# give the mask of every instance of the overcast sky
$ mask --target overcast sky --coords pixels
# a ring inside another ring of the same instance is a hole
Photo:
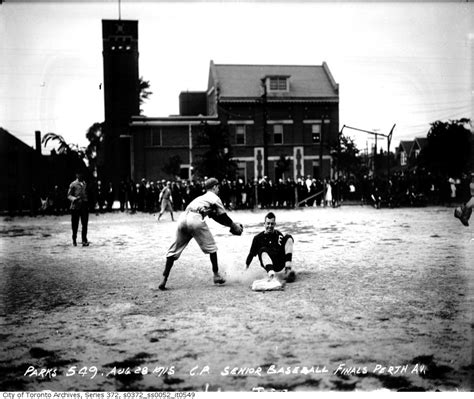
[[[287,2],[281,1],[183,1],[179,2],[121,1],[121,19],[139,20],[139,70],[144,79],[150,81],[153,94],[143,108],[146,116],[166,116],[179,113],[178,95],[183,90],[206,90],[210,59],[216,63],[318,65],[326,61],[340,89],[340,124],[385,133],[396,123],[392,148],[402,140],[426,135],[432,121],[473,117],[474,8],[472,2],[404,2],[386,3],[345,1],[333,3],[314,1]],[[6,0],[0,7],[0,125],[29,145],[34,145],[34,131],[59,133],[70,143],[86,145],[85,132],[91,124],[104,121],[102,55],[101,20],[119,18],[119,1],[45,2],[15,2]],[[355,138],[360,149],[373,145],[366,134],[343,130]]]

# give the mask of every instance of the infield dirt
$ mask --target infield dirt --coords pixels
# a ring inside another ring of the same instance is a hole
[[[451,208],[374,209],[369,207],[352,206],[333,209],[276,210],[278,229],[295,237],[294,265],[298,275],[296,282],[287,285],[283,291],[252,292],[251,282],[266,275],[255,258],[248,271],[244,264],[253,235],[262,230],[265,211],[234,211],[230,217],[244,225],[244,234],[238,238],[213,221],[208,222],[219,246],[219,262],[228,282],[223,286],[213,286],[210,262],[193,241],[173,267],[166,292],[157,290],[164,264],[164,256],[173,239],[176,225],[166,214],[159,223],[152,215],[119,213],[91,215],[89,227],[90,247],[72,247],[69,216],[3,218],[0,224],[1,254],[0,311],[0,390],[107,391],[250,391],[254,389],[300,391],[371,391],[384,388],[389,390],[472,391],[473,385],[472,339],[473,335],[473,227],[466,228],[453,218]]]

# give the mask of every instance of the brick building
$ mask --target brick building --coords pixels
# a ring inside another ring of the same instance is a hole
[[[103,125],[104,139],[103,150],[100,155],[101,161],[98,166],[98,173],[104,181],[111,181],[116,185],[122,180],[130,176],[131,172],[131,142],[128,132],[128,125],[132,115],[139,115],[139,82],[138,21],[126,20],[102,20],[103,63],[104,81],[104,112],[105,120]]]
[[[180,115],[166,118],[132,117],[130,125],[131,145],[131,178],[136,181],[142,178],[152,179],[171,178],[163,169],[172,157],[180,161],[181,178],[192,178],[192,163],[204,149],[197,145],[196,138],[203,123],[221,126],[228,135],[233,157],[238,166],[238,174],[246,180],[267,176],[272,180],[289,177],[294,179],[308,175],[325,178],[333,175],[334,169],[331,154],[337,144],[339,128],[339,102],[338,85],[334,80],[326,63],[316,66],[272,65],[220,65],[211,61],[207,90],[203,92],[183,92],[180,96]],[[282,157],[289,161],[290,168],[282,172],[276,164]]]

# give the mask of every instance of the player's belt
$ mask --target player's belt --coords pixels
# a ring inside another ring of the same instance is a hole
[[[186,211],[199,214],[202,218],[204,218],[204,214],[203,214],[199,211],[195,209],[189,209]]]

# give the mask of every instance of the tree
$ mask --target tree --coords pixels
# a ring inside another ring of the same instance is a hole
[[[196,174],[201,177],[209,176],[213,176],[220,180],[225,178],[232,179],[235,177],[237,166],[236,162],[232,160],[232,153],[228,138],[229,138],[228,130],[219,125],[213,125],[203,122],[201,125],[201,129],[197,139],[197,145],[208,148],[203,154],[197,157],[197,160],[193,166]]]
[[[97,174],[97,169],[103,166],[103,153],[102,148],[105,137],[105,133],[103,127],[104,123],[100,123],[96,122],[88,129],[86,133],[86,137],[89,141],[89,143],[85,150],[85,154],[88,160],[90,169],[93,174]]]
[[[417,164],[434,174],[444,176],[460,176],[464,173],[470,173],[472,150],[471,146],[472,134],[470,130],[471,123],[470,119],[463,118],[458,120],[449,120],[448,122],[436,121],[431,123],[431,127],[427,135],[427,143],[420,153]]]
[[[96,146],[103,142],[104,138],[103,123],[99,123],[97,122],[95,123],[89,127],[86,133],[86,138],[89,140],[90,146]]]
[[[67,173],[71,176],[78,171],[86,172],[88,170],[87,165],[86,149],[75,144],[68,144],[62,136],[54,133],[47,133],[42,139],[42,144],[46,147],[49,142],[57,142],[58,144],[55,152],[66,159],[66,163]]]
[[[79,159],[84,160],[86,159],[85,152],[85,147],[80,147],[76,144],[68,144],[62,136],[54,133],[48,133],[42,138],[42,142],[46,148],[48,142],[53,141],[58,141],[58,146],[56,149],[56,153],[58,154],[71,155]]]
[[[340,174],[347,177],[354,176],[360,176],[363,174],[362,161],[361,157],[359,155],[359,150],[356,145],[353,139],[347,136],[341,135],[340,138],[340,149],[333,149],[332,153],[333,157],[336,161],[336,163],[339,173]]]
[[[142,106],[149,98],[153,92],[149,90],[151,86],[149,81],[145,81],[142,76],[139,79],[139,97],[140,111],[140,115],[143,115],[143,111]]]

